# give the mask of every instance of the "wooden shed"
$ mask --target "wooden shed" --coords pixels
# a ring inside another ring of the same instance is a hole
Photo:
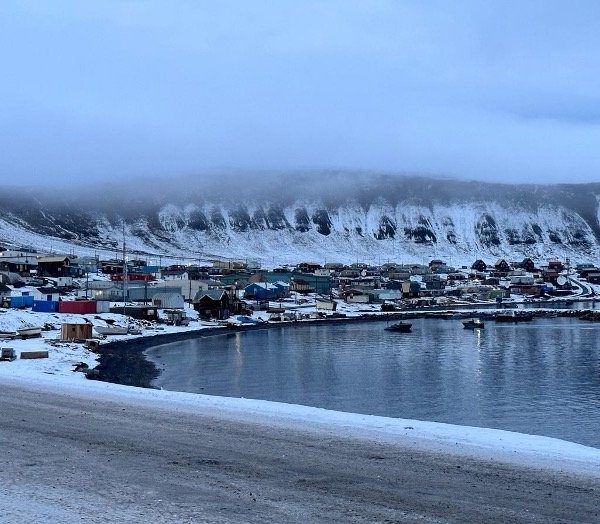
[[[64,323],[61,327],[61,341],[86,340],[92,338],[92,324],[87,323],[83,324]]]

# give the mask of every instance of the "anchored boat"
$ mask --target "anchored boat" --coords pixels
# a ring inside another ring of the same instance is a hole
[[[385,329],[386,331],[397,332],[401,332],[405,333],[407,332],[411,332],[412,327],[411,323],[401,321],[401,322],[396,323],[386,327]]]
[[[479,319],[468,319],[463,321],[463,325],[465,329],[483,329],[484,327],[484,322]]]
[[[498,314],[493,317],[496,322],[519,322],[530,321],[534,318],[532,313],[519,313],[512,311],[508,313]]]

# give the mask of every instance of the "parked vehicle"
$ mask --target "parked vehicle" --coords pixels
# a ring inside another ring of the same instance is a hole
[[[16,360],[17,356],[17,355],[16,351],[12,348],[2,348],[0,351],[0,361],[11,361]]]

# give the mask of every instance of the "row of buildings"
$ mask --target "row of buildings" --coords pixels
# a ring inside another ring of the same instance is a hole
[[[501,259],[492,264],[478,259],[469,267],[456,268],[440,259],[434,259],[426,264],[406,264],[388,263],[377,266],[360,263],[346,265],[336,263],[320,264],[308,262],[266,270],[241,262],[215,262],[209,265],[170,265],[165,267],[149,265],[144,260],[101,260],[97,258],[41,254],[25,251],[0,253],[0,280],[5,287],[5,294],[12,292],[6,283],[15,288],[24,283],[34,285],[54,301],[55,295],[47,284],[49,278],[57,294],[73,291],[73,278],[86,276],[85,284],[81,284],[77,292],[80,299],[110,302],[128,301],[165,309],[181,309],[186,302],[193,304],[203,318],[224,318],[269,301],[283,300],[291,294],[297,295],[313,293],[343,300],[349,303],[382,303],[396,301],[468,296],[484,300],[501,300],[512,294],[536,295],[569,293],[571,282],[564,275],[569,263],[556,260],[538,266],[529,258],[517,262]],[[590,263],[575,267],[580,277],[600,283],[600,270]],[[44,300],[41,291],[36,300]]]

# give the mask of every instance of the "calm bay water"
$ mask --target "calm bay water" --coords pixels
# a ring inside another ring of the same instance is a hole
[[[165,389],[217,395],[261,399],[314,406],[344,411],[497,428],[556,437],[600,448],[600,326],[575,319],[556,318],[511,325],[487,322],[484,331],[464,330],[457,320],[414,320],[412,334],[386,333],[384,322],[306,325],[234,333],[162,345],[148,350],[147,355],[162,371],[155,384]]]

